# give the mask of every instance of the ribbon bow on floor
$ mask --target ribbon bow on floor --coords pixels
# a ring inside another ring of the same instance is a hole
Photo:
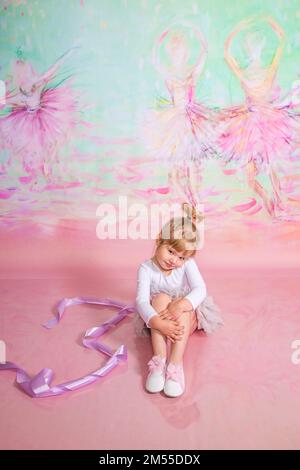
[[[93,304],[119,308],[120,310],[114,317],[97,327],[92,327],[86,331],[83,340],[83,344],[86,348],[98,350],[110,357],[104,366],[80,378],[66,382],[56,386],[50,386],[54,376],[53,370],[46,368],[42,369],[38,374],[31,378],[25,371],[14,363],[8,362],[0,365],[0,370],[16,370],[16,381],[23,391],[32,397],[36,398],[61,395],[66,392],[78,389],[95,381],[109,373],[112,369],[118,365],[121,360],[127,361],[127,349],[123,344],[114,352],[106,345],[95,340],[105,333],[109,328],[113,327],[129,314],[135,311],[135,305],[127,305],[104,298],[99,299],[84,297],[76,297],[74,298],[65,298],[60,301],[57,307],[58,316],[46,322],[43,326],[49,329],[58,324],[62,317],[66,308],[73,305],[89,304]]]

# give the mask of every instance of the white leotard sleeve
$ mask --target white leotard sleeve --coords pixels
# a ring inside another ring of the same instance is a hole
[[[189,300],[192,305],[194,310],[200,305],[207,295],[207,291],[205,283],[194,259],[190,258],[185,265],[185,271],[189,285],[191,289],[188,295],[184,297]]]
[[[150,270],[145,267],[146,266],[141,265],[138,270],[137,279],[137,285],[136,306],[137,310],[140,315],[143,319],[147,326],[150,328],[149,321],[153,316],[158,315],[156,311],[152,306],[150,302],[150,290],[151,274]]]

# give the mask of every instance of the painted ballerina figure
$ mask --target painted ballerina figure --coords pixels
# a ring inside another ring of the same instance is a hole
[[[252,18],[239,23],[230,34],[225,44],[225,58],[229,66],[238,77],[246,97],[246,101],[244,105],[233,107],[226,112],[225,125],[218,140],[225,162],[230,162],[246,171],[249,185],[261,199],[265,208],[271,216],[275,216],[277,212],[285,209],[285,202],[278,175],[288,159],[292,149],[293,140],[299,126],[287,107],[280,104],[278,89],[275,84],[275,80],[279,62],[284,46],[284,31],[271,17],[262,17],[261,20],[267,22],[275,32],[279,41],[277,48],[272,61],[267,67],[263,66],[261,56],[265,41],[265,37],[255,31],[246,33],[245,47],[248,55],[248,65],[244,70],[240,67],[230,50],[233,40],[239,32],[249,29],[256,20]],[[258,174],[266,174],[269,178],[272,190],[270,196],[267,190],[257,180]]]
[[[17,60],[14,65],[13,74],[14,89],[7,93],[6,100],[7,109],[4,115],[0,119],[0,127],[1,147],[9,152],[9,165],[14,157],[22,162],[23,169],[28,173],[30,181],[35,182],[40,176],[48,180],[52,180],[52,166],[54,162],[58,162],[58,148],[65,143],[76,123],[77,102],[73,91],[69,84],[50,86],[49,83],[56,77],[58,70],[77,46],[65,52],[43,75],[38,75],[29,62],[22,60]]]
[[[198,203],[197,198],[202,176],[202,160],[214,155],[212,122],[213,118],[212,112],[202,104],[195,101],[195,86],[197,78],[201,73],[205,64],[207,47],[203,36],[199,30],[192,26],[182,24],[178,26],[188,26],[188,30],[196,39],[200,49],[195,64],[189,65],[190,54],[186,35],[175,24],[161,34],[153,48],[153,62],[156,68],[165,79],[165,83],[171,99],[165,101],[160,108],[149,113],[146,121],[144,133],[144,142],[149,155],[160,164],[166,165],[168,169],[169,186],[173,187],[180,196],[194,206]],[[160,58],[162,46],[169,62],[165,65]]]

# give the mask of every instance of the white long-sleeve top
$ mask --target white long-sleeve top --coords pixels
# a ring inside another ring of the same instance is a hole
[[[194,258],[188,258],[181,267],[173,269],[169,275],[164,274],[159,268],[151,259],[144,262],[139,266],[137,277],[136,309],[148,327],[150,328],[149,321],[154,315],[158,315],[156,311],[152,306],[150,302],[155,294],[164,292],[170,295],[173,299],[179,297],[184,297],[190,301],[194,310],[200,305],[205,298],[207,294],[206,286]]]

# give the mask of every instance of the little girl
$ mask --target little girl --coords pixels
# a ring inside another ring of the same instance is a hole
[[[136,328],[141,320],[144,329],[150,329],[154,357],[148,362],[149,372],[146,382],[146,390],[153,393],[163,391],[168,397],[177,397],[184,393],[185,383],[183,367],[183,356],[189,336],[198,328],[210,333],[223,323],[218,307],[214,304],[211,297],[207,297],[206,286],[194,259],[199,238],[198,232],[195,224],[197,215],[193,207],[187,204],[183,204],[182,210],[189,212],[183,217],[172,218],[160,232],[156,240],[156,248],[153,257],[140,265],[138,270],[137,283],[136,307],[138,314],[136,318]],[[166,363],[167,348],[167,339],[171,344],[168,366]],[[192,245],[196,249],[191,249]]]

